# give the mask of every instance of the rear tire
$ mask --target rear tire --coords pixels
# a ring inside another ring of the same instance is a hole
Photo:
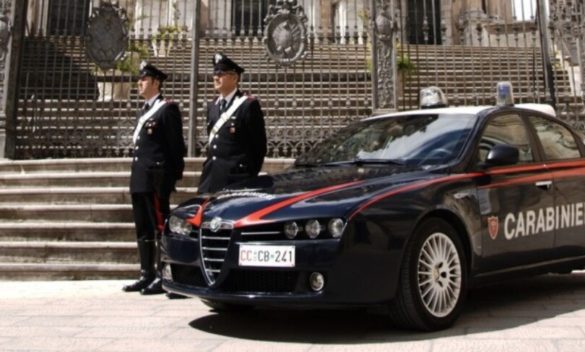
[[[407,245],[400,272],[399,285],[396,297],[390,304],[390,318],[399,326],[427,331],[444,329],[452,325],[461,313],[467,290],[467,259],[460,239],[455,229],[443,219],[433,218],[422,222],[415,231],[412,238]]]

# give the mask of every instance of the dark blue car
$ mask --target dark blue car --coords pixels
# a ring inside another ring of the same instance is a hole
[[[369,118],[343,129],[297,160],[288,171],[234,185],[216,194],[201,195],[176,208],[168,220],[162,241],[163,278],[165,290],[189,296],[196,296],[218,311],[248,307],[267,306],[314,308],[335,307],[384,307],[393,321],[403,326],[423,330],[436,330],[450,326],[459,316],[468,288],[519,275],[569,271],[585,267],[585,152],[581,136],[557,118],[551,106],[531,104],[495,106],[424,109]]]

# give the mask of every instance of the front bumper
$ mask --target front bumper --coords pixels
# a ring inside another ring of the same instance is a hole
[[[168,291],[188,296],[194,296],[211,300],[254,305],[275,305],[312,307],[329,306],[366,305],[383,303],[391,299],[394,292],[397,274],[398,263],[387,249],[352,247],[340,239],[300,240],[269,242],[254,242],[255,244],[295,246],[296,258],[295,268],[240,267],[238,263],[239,247],[240,243],[251,243],[234,240],[230,241],[221,270],[214,283],[210,284],[203,273],[199,239],[192,237],[171,234],[163,236],[161,246],[163,266],[163,287]],[[313,272],[319,272],[325,276],[325,287],[318,293],[310,288],[309,277]]]

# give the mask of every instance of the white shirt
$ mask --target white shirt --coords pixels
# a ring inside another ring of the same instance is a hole
[[[231,92],[231,93],[224,97],[225,96],[220,95],[216,102],[216,105],[220,103],[223,98],[226,102],[226,106],[229,105],[229,104],[235,95],[237,91],[237,88]]]
[[[157,99],[159,98],[161,94],[160,93],[156,95],[150,99],[145,102],[145,105],[148,104],[149,108],[153,108],[152,107]]]

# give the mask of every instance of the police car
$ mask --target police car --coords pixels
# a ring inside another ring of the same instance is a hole
[[[384,307],[390,319],[405,327],[424,330],[438,330],[449,326],[460,316],[468,288],[493,281],[530,273],[565,272],[585,267],[585,149],[580,135],[556,117],[553,108],[543,104],[512,104],[509,84],[500,84],[497,106],[447,107],[445,98],[438,89],[427,89],[421,95],[424,109],[368,118],[341,130],[298,159],[288,171],[240,183],[215,194],[202,195],[179,206],[168,219],[162,242],[163,277],[165,290],[198,298],[217,311],[264,306],[317,308],[332,307]]]

